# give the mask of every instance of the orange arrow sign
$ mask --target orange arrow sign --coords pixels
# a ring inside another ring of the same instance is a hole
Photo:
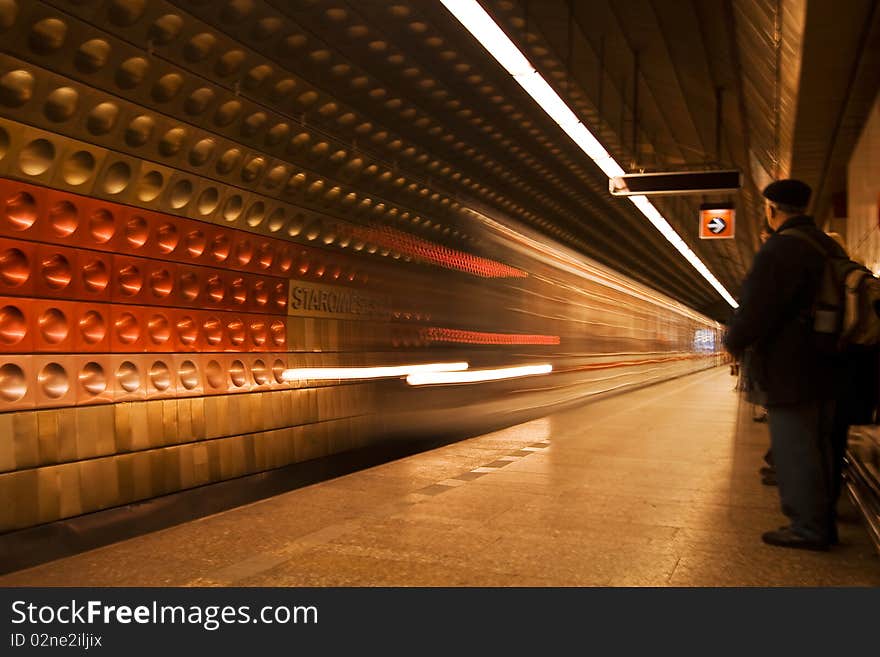
[[[735,211],[732,209],[704,209],[700,211],[700,239],[729,239],[734,237],[735,233]]]

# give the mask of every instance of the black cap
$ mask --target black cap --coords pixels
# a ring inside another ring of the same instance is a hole
[[[809,202],[812,191],[809,185],[797,179],[783,179],[774,182],[765,187],[762,193],[764,197],[773,202],[797,208],[806,208]]]

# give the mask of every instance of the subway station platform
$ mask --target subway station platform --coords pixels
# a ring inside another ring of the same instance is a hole
[[[749,405],[741,403],[727,368],[717,368],[611,397],[482,436],[471,438],[293,491],[249,505],[4,576],[1,586],[774,586],[880,586],[880,563],[859,517],[846,499],[842,504],[841,544],[825,554],[765,546],[760,533],[784,524],[775,488],[762,486],[758,472],[768,439],[766,425],[752,422]]]

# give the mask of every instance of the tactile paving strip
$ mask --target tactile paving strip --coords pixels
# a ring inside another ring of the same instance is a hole
[[[546,440],[533,443],[528,446],[512,452],[507,455],[499,457],[491,462],[415,491],[414,496],[435,496],[454,489],[465,483],[470,482],[492,473],[538,451],[542,451],[550,446],[550,441]]]

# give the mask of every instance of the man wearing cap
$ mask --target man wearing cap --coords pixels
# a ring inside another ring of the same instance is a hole
[[[787,179],[773,182],[763,190],[766,218],[772,234],[756,255],[742,288],[741,305],[730,322],[724,344],[734,357],[741,357],[747,347],[754,348],[756,380],[766,392],[771,443],[783,513],[789,518],[791,525],[763,533],[762,540],[770,545],[824,551],[836,540],[831,498],[831,433],[834,408],[835,357],[816,343],[811,312],[824,268],[825,258],[809,241],[791,235],[792,231],[802,232],[825,246],[830,240],[805,213],[811,194],[810,186],[798,180]]]

